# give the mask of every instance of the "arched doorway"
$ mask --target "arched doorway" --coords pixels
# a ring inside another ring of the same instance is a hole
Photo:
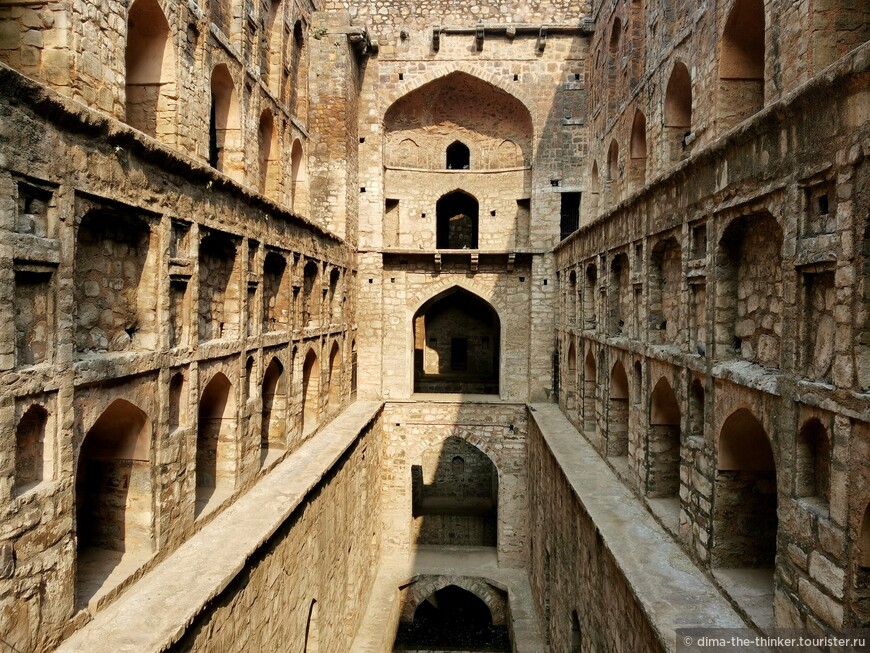
[[[210,381],[203,391],[199,406],[196,458],[196,500],[195,515],[200,516],[209,508],[213,508],[231,493],[235,483],[236,409],[235,393],[229,379],[222,373],[217,373]]]
[[[419,461],[411,467],[412,492],[413,542],[425,545],[476,546],[497,546],[498,471],[488,456],[475,446],[456,436],[452,436],[424,451]]]
[[[414,392],[496,394],[499,390],[500,322],[495,309],[481,298],[461,288],[454,287],[425,303],[416,313],[413,320],[414,338]]]
[[[301,432],[304,436],[316,428],[319,422],[320,384],[320,372],[318,358],[313,348],[306,355],[303,365],[303,380],[302,395],[303,399]]]
[[[650,401],[649,424],[647,439],[648,470],[646,493],[649,498],[678,498],[680,482],[680,429],[681,413],[673,390],[667,379],[663,377],[655,384]],[[677,512],[680,506],[677,502]]]
[[[617,360],[612,369],[610,383],[609,401],[607,421],[607,456],[628,456],[628,426],[629,404],[629,389],[627,375],[621,362]]]
[[[77,545],[76,590],[77,606],[84,606],[95,596],[108,590],[138,568],[152,554],[152,505],[153,493],[150,454],[152,431],[151,422],[145,412],[126,400],[118,399],[110,404],[86,434],[79,452],[76,471],[76,541]]]
[[[455,191],[440,198],[436,205],[437,224],[436,245],[437,249],[478,249],[478,220],[479,208],[478,201],[471,195],[462,191]]]
[[[264,377],[262,391],[261,456],[261,464],[265,464],[268,458],[277,456],[286,449],[287,398],[286,393],[286,382],[283,367],[277,358],[273,358],[266,370]]]
[[[342,358],[339,343],[335,342],[330,352],[329,365],[328,395],[327,398],[327,411],[331,412],[337,409],[341,403],[341,370]]]

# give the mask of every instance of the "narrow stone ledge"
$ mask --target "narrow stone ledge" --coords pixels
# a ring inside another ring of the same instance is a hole
[[[62,652],[105,653],[146,653],[166,650],[179,639],[208,602],[218,596],[244,568],[251,556],[267,542],[348,449],[381,410],[383,402],[355,402],[318,434],[262,479],[250,490],[104,610],[98,613],[88,625],[74,634],[56,650]]]
[[[592,447],[577,431],[554,404],[530,404],[530,418],[536,425],[583,507],[600,532],[603,543],[628,583],[651,626],[657,633],[664,649],[670,651],[676,650],[676,628],[748,628],[746,624],[705,574],[694,564],[683,550],[620,481]]]

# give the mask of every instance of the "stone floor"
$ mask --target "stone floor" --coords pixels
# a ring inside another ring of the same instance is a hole
[[[770,568],[721,568],[714,570],[713,575],[725,592],[750,618],[759,627],[766,630],[774,627],[774,570]]]
[[[110,592],[136,573],[150,558],[150,554],[133,552],[126,553],[112,550],[92,548],[78,552],[76,574],[76,607],[94,611],[103,597],[107,596]]]
[[[469,576],[489,579],[508,589],[508,611],[510,615],[515,649],[516,653],[539,653],[546,650],[534,607],[528,576],[524,570],[499,566],[496,549],[488,547],[450,547],[420,546],[409,551],[384,552],[365,615],[351,650],[355,653],[383,653],[391,650],[398,622],[400,609],[399,588],[415,575],[436,575]]]

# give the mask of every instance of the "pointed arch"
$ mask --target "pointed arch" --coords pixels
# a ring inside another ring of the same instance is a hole
[[[291,206],[292,210],[298,214],[305,216],[308,211],[308,166],[307,157],[300,139],[294,139],[291,150],[291,187],[292,185]]]
[[[303,362],[302,379],[302,395],[301,432],[305,436],[315,430],[318,425],[320,416],[320,366],[316,351],[312,347],[307,353]]]
[[[202,515],[207,506],[214,505],[227,496],[232,490],[235,484],[235,454],[237,422],[236,400],[233,385],[224,373],[218,371],[203,389],[198,408],[198,422],[196,456],[196,486],[197,490],[196,515]]]
[[[667,84],[665,96],[664,118],[666,127],[675,127],[690,130],[692,122],[692,91],[691,78],[687,66],[681,62],[677,62],[672,71]]]
[[[470,392],[486,394],[497,394],[499,390],[501,322],[497,311],[490,303],[471,291],[456,285],[435,295],[421,305],[415,313],[412,320],[414,355],[414,368],[413,375],[415,392]]]
[[[210,119],[210,138],[209,163],[218,170],[237,179],[240,162],[235,159],[241,147],[241,120],[238,96],[234,82],[229,70],[225,64],[219,64],[212,70],[211,83],[212,99]]]
[[[761,109],[764,103],[765,17],[763,0],[736,0],[727,18],[721,42],[721,51],[719,69],[719,120],[723,129],[727,129],[741,122]]]
[[[436,229],[436,248],[441,249],[478,249],[478,223],[479,205],[477,200],[473,195],[458,189],[442,196],[436,203],[437,224]]]
[[[342,358],[340,346],[338,341],[333,343],[329,358],[329,374],[327,404],[327,412],[335,411],[341,404],[342,392]]]
[[[272,198],[276,198],[280,176],[280,164],[279,137],[272,112],[267,108],[261,113],[258,130],[259,162],[259,191]]]
[[[610,380],[607,431],[607,456],[626,456],[628,452],[628,432],[629,386],[627,374],[621,361],[617,360],[611,369]]]
[[[445,157],[446,161],[445,165],[446,169],[461,170],[470,168],[470,150],[468,146],[461,141],[457,140],[447,146]]]
[[[677,497],[679,493],[680,479],[681,410],[671,385],[667,378],[663,376],[656,383],[650,396],[649,423],[647,434],[647,445],[648,469],[646,493],[648,497],[663,498]]]
[[[126,88],[126,122],[131,126],[166,143],[173,144],[176,127],[174,107],[176,95],[176,65],[171,29],[158,0],[135,0],[130,8],[127,26],[127,42],[125,50]]]
[[[13,491],[16,496],[20,495],[44,481],[51,480],[52,476],[53,443],[48,432],[49,413],[42,405],[33,404],[25,412],[16,425],[15,450],[15,470]]]
[[[261,438],[260,442],[261,464],[265,463],[270,454],[279,453],[286,450],[287,400],[286,388],[287,384],[283,366],[276,356],[270,362],[264,374],[262,389]]]

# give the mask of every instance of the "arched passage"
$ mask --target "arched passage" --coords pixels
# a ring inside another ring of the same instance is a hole
[[[202,393],[198,409],[198,422],[196,460],[196,516],[201,515],[209,504],[215,505],[232,492],[235,482],[236,411],[236,401],[232,384],[223,373],[217,373],[207,384]]]
[[[241,122],[238,95],[231,75],[225,63],[214,67],[211,78],[212,101],[210,118],[209,143],[209,163],[218,170],[236,178],[241,170],[242,161],[238,160],[241,147]]]
[[[150,457],[152,426],[147,414],[135,405],[123,399],[117,399],[110,404],[87,432],[80,448],[76,467],[75,486],[77,565],[77,605],[86,604],[105,584],[120,581],[115,570],[131,572],[152,553],[152,510],[153,492]]]
[[[590,349],[587,353],[584,362],[584,366],[583,429],[587,436],[594,437],[597,429],[596,402],[595,396],[597,384],[596,383],[596,362],[594,354]]]
[[[719,434],[713,517],[713,567],[736,568],[773,568],[776,549],[777,513],[776,473],[773,454],[767,434],[761,423],[749,409],[741,408],[730,415],[723,424]]]
[[[414,392],[493,394],[499,393],[500,320],[494,308],[481,298],[461,288],[454,287],[429,300],[416,313],[413,319],[414,341]]]
[[[626,456],[628,452],[628,425],[629,403],[629,386],[626,371],[621,361],[617,361],[613,366],[610,377],[610,384],[607,429],[607,456]]]
[[[320,412],[319,408],[320,402],[320,367],[316,352],[312,349],[307,353],[303,363],[302,390],[302,421],[301,430],[304,436],[312,431],[318,426]]]
[[[440,198],[436,204],[436,237],[438,249],[478,249],[478,220],[479,208],[478,201],[471,195],[462,191],[454,191]]]
[[[164,142],[170,142],[175,132],[176,120],[173,109],[176,95],[176,73],[170,26],[157,0],[136,0],[129,9],[127,43],[125,53],[126,83],[126,122],[133,127]]]
[[[342,361],[341,350],[338,342],[334,342],[332,347],[329,359],[329,375],[328,386],[327,409],[328,413],[334,411],[341,405],[341,371]]]
[[[303,270],[302,328],[319,323],[321,298],[322,293],[320,281],[320,267],[315,261],[309,261],[305,266]]]
[[[456,436],[451,436],[427,449],[411,468],[413,533],[413,540],[420,545],[482,546],[497,546],[498,471],[488,456],[475,446]]]
[[[732,127],[755,113],[763,107],[764,101],[765,18],[763,0],[737,0],[727,18],[721,43],[721,52],[719,70],[719,120],[723,130]]]
[[[446,169],[461,170],[470,168],[470,151],[467,145],[459,141],[455,141],[448,146],[446,150]]]
[[[636,110],[633,120],[632,127],[630,145],[630,166],[632,182],[637,187],[642,186],[645,180],[646,174],[647,148],[647,122],[646,117],[642,111]]]
[[[486,602],[469,590],[454,584],[448,584],[436,590],[417,605],[411,623],[401,622],[396,639],[396,650],[420,650],[424,649],[506,651],[512,651],[508,628],[505,624],[494,625],[494,617]]]
[[[648,466],[646,495],[653,498],[670,498],[678,496],[680,481],[680,426],[681,416],[678,402],[671,386],[667,379],[662,376],[656,384],[651,394],[647,446]]]
[[[274,118],[271,111],[267,109],[262,112],[260,118],[258,132],[259,162],[259,187],[260,191],[270,197],[275,198],[278,190],[280,175],[280,158],[278,133],[275,126]]]
[[[291,151],[291,183],[292,187],[291,206],[292,210],[298,214],[303,215],[307,215],[308,205],[308,165],[302,143],[298,138],[293,143]]]
[[[283,367],[277,358],[273,358],[266,369],[263,381],[262,394],[261,453],[261,464],[272,454],[279,454],[286,449],[287,400],[286,385],[286,380]]]

